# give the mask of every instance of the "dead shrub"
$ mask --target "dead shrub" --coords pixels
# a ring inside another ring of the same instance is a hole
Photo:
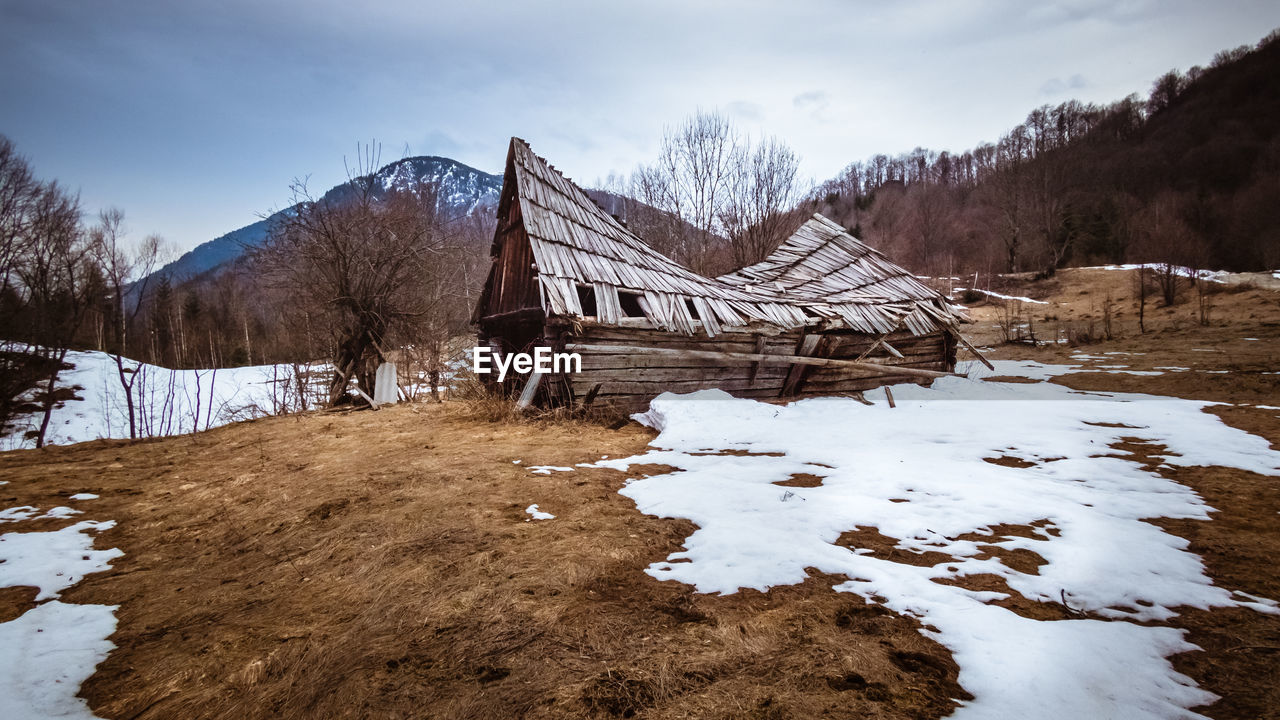
[[[457,401],[461,416],[467,419],[491,422],[521,422],[527,417],[516,408],[516,399],[505,395],[499,390],[486,384],[474,373],[469,370],[460,371],[453,379],[452,399]]]
[[[564,406],[547,408],[531,407],[522,410],[517,407],[517,397],[503,394],[500,390],[481,381],[478,376],[468,370],[459,373],[454,380],[454,389],[450,397],[457,401],[461,418],[496,423],[583,423],[616,429],[629,423],[629,415],[607,404]]]

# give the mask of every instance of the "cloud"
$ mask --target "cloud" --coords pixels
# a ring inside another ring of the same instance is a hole
[[[726,110],[732,115],[738,118],[749,121],[759,121],[763,119],[763,115],[764,109],[762,105],[752,102],[739,100],[731,102],[726,105]]]
[[[805,113],[813,119],[821,122],[826,120],[826,112],[831,104],[830,96],[825,91],[815,90],[802,93],[794,96],[792,102],[794,107],[801,112]]]
[[[818,110],[825,108],[831,103],[828,94],[823,91],[809,91],[795,96],[793,99],[793,105],[798,109],[805,110],[809,109]]]
[[[1081,74],[1074,74],[1065,81],[1058,77],[1051,78],[1042,84],[1039,90],[1040,96],[1059,96],[1069,91],[1079,90],[1088,87],[1089,83]]]

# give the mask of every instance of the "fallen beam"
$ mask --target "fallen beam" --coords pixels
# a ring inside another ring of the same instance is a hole
[[[940,377],[961,377],[959,373],[910,368],[873,363],[787,354],[770,354],[662,348],[644,346],[612,345],[607,346],[621,352],[639,355],[654,354],[672,357],[707,359],[718,359],[767,364],[789,364],[834,367],[842,367],[872,371],[885,374],[935,378]],[[581,344],[566,345],[566,351],[572,352],[577,350],[590,351],[603,345]]]
[[[962,336],[957,333],[955,336],[960,343],[965,347],[983,364],[989,369],[994,371],[995,369],[992,363],[980,353],[976,347],[975,347]]]

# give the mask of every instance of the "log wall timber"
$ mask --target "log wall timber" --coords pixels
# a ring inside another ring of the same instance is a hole
[[[582,356],[582,372],[561,377],[575,399],[582,399],[595,389],[594,405],[607,405],[621,411],[643,410],[651,398],[665,391],[688,392],[716,387],[739,397],[770,398],[847,393],[869,389],[889,383],[926,381],[911,371],[949,372],[954,365],[954,341],[942,332],[917,337],[905,331],[882,336],[845,331],[779,331],[769,328],[734,328],[709,339],[705,334],[689,336],[643,327],[641,322],[631,322],[629,327],[607,326],[586,319],[571,326],[549,324],[545,337],[561,336],[560,347]],[[790,363],[786,360],[800,354],[841,362],[839,367],[817,367]],[[849,362],[870,351],[863,363],[880,367],[852,367]],[[898,358],[876,343],[883,339],[902,355]],[[776,361],[760,362],[758,355],[779,356]],[[804,371],[803,379],[796,383],[797,368]],[[723,353],[739,354],[745,357],[725,357]],[[903,368],[903,373],[893,373],[892,368]]]

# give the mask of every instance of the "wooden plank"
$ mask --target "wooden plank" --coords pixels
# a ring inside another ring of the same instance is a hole
[[[782,390],[782,396],[795,395],[805,376],[808,365],[792,364]],[[798,346],[795,354],[807,356],[813,354],[823,336],[819,334],[804,335]]]
[[[664,392],[690,392],[706,389],[718,389],[731,392],[749,390],[769,390],[768,396],[776,395],[781,386],[780,382],[771,386],[756,386],[744,378],[733,380],[726,380],[710,383],[701,380],[679,381],[669,381],[654,383],[635,381],[619,381],[601,382],[602,388],[597,400],[612,395],[639,395],[653,397]]]
[[[756,337],[755,350],[755,354],[763,354],[765,349],[765,338],[762,334]],[[753,362],[750,366],[750,379],[754,381],[759,370],[760,364],[759,362]]]
[[[853,378],[870,377],[876,375],[865,373],[855,373],[845,368],[831,367],[822,367],[820,368],[812,368],[806,382],[830,382]],[[892,364],[884,364],[886,370],[878,375],[898,375],[905,371],[916,369],[935,371],[945,371],[945,365],[939,358],[914,362],[896,362]]]
[[[517,404],[517,408],[522,410],[530,407],[533,403],[537,389],[543,378],[543,373],[535,371],[531,373],[525,385]]]
[[[780,386],[786,375],[786,366],[769,366],[762,369],[753,376],[745,365],[732,367],[666,368],[648,368],[641,371],[622,368],[595,369],[585,368],[580,372],[571,374],[574,384],[618,380],[645,382],[691,381],[716,382],[722,380],[741,380],[767,382]]]
[[[778,355],[700,350],[673,349],[637,346],[614,346],[617,350],[641,355],[646,353],[667,354],[676,357],[705,358],[722,358],[728,360],[757,360],[763,363],[802,364],[826,367],[845,367],[851,369],[860,369],[892,374],[904,374],[927,377],[959,376],[955,373],[915,369],[872,363],[793,355]],[[570,352],[577,351],[580,346],[576,344],[570,344],[565,347]]]
[[[989,369],[994,371],[995,369],[991,362],[986,359],[980,352],[961,335],[957,334],[953,335],[963,346],[970,350],[971,353]]]
[[[845,393],[866,391],[893,384],[909,383],[924,384],[929,380],[904,376],[895,376],[883,375],[874,377],[852,378],[837,382],[825,383],[814,382],[808,383],[796,396],[827,396]]]
[[[488,324],[509,321],[515,321],[541,319],[543,312],[542,307],[529,307],[490,315],[480,318],[480,322]]]
[[[922,336],[914,336],[904,333],[879,336],[892,343],[895,348],[905,353],[916,349],[925,348],[936,349],[941,347],[943,340],[941,332]],[[864,334],[848,335],[828,333],[834,348],[838,351],[856,355],[868,350],[879,344],[879,337]]]
[[[357,394],[369,403],[373,410],[380,410],[379,404],[356,385],[353,388]]]
[[[670,331],[651,328],[608,327],[595,324],[589,319],[585,319],[577,324],[577,333],[584,337],[604,339],[623,339],[642,338],[648,340],[655,340],[667,337],[683,337],[687,339],[687,335],[676,335]],[[725,329],[713,339],[728,342],[753,342],[757,334],[772,339],[786,339],[794,342],[800,337],[800,332],[783,333],[751,332],[737,328],[733,330]],[[701,322],[692,319],[695,329],[701,330]],[[706,340],[705,333],[698,332],[699,336]]]
[[[602,392],[598,394],[596,402],[600,404],[621,401],[629,401],[637,404],[643,410],[653,398],[665,391],[652,389],[642,393],[614,393],[606,394],[607,387],[602,387]],[[775,399],[777,395],[777,388],[745,388],[713,388],[723,390],[736,397],[760,398]],[[672,390],[674,392],[686,393],[708,388],[696,388]]]
[[[737,367],[744,369],[744,377],[752,362],[748,361],[740,361],[728,362],[720,359],[700,358],[677,358],[654,354],[641,356],[626,354],[611,354],[581,353],[583,371],[602,369],[610,369],[633,370],[639,374],[653,368],[688,368]]]

